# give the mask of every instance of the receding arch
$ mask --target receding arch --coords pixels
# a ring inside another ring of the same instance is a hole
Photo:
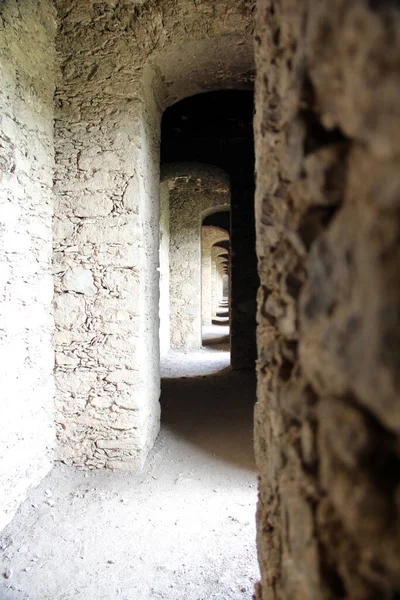
[[[169,345],[164,337],[161,342],[164,351],[169,346],[173,348],[188,349],[200,348],[202,343],[201,324],[201,226],[204,214],[221,209],[230,210],[230,185],[229,178],[225,172],[210,165],[195,163],[176,163],[163,166],[161,173],[161,215],[168,213],[169,233],[161,231],[161,242],[164,246],[160,248],[160,257],[165,257],[160,265],[162,289],[160,294],[161,300],[167,297],[165,270],[169,271],[169,316],[164,308],[160,305],[160,316],[162,320],[169,319],[169,327],[161,322],[160,333],[163,337],[169,334]],[[168,239],[168,252],[165,246],[165,239]],[[164,259],[168,254],[168,266]],[[161,225],[167,220],[163,217]]]
[[[217,244],[225,241],[229,242],[230,236],[226,230],[219,227],[203,225],[201,230],[202,236],[202,326],[211,326],[214,309],[214,303],[213,296],[214,292],[213,279],[213,270],[214,266],[213,262],[212,251],[213,247]],[[219,247],[220,252],[226,253],[225,248]]]

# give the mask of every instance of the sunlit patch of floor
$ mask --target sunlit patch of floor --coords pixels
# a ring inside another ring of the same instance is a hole
[[[162,389],[162,430],[143,473],[82,472],[60,465],[31,493],[14,520],[1,535],[0,548],[2,571],[12,575],[0,583],[0,599],[5,600],[151,600],[156,599],[179,600],[250,600],[258,573],[255,545],[256,476],[252,446],[252,415],[255,391],[253,373],[235,373],[229,370],[229,352],[206,348],[194,353],[173,353],[164,361]]]

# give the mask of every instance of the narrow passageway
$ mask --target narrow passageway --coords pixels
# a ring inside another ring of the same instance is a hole
[[[225,326],[210,326],[206,333],[208,346],[193,352],[171,352],[163,364],[162,381],[162,425],[161,432],[143,473],[136,475],[103,471],[82,472],[59,465],[30,495],[11,524],[3,531],[0,540],[1,569],[12,576],[0,582],[0,599],[5,600],[115,600],[184,600],[250,600],[258,577],[255,542],[256,475],[253,458],[252,435],[252,416],[255,390],[253,373],[231,371]]]

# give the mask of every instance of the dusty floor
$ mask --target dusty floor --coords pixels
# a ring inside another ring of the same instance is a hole
[[[57,466],[37,489],[33,490],[13,521],[0,536],[0,557],[1,563],[0,600],[150,600],[157,599],[180,600],[250,600],[258,572],[255,547],[256,474],[254,468],[251,437],[254,382],[250,372],[232,373],[229,369],[229,355],[222,337],[228,328],[216,326],[205,331],[204,339],[212,346],[191,354],[174,353],[164,362],[162,399],[163,415],[162,431],[142,474],[75,471],[64,466]]]

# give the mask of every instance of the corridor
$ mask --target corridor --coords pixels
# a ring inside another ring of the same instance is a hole
[[[400,0],[199,0],[1,0],[0,5],[0,483],[0,600],[238,600],[332,600],[395,600],[400,598],[400,101]]]

